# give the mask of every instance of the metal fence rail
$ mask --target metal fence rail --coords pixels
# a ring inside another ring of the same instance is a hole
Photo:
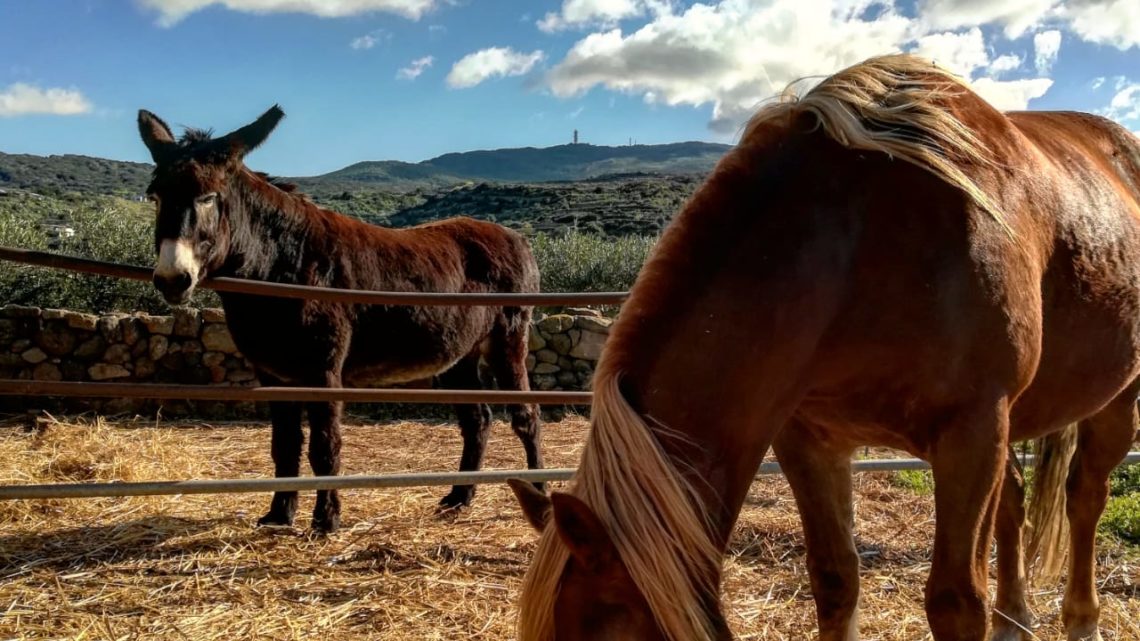
[[[221,277],[206,279],[198,286],[224,292],[347,303],[382,305],[444,306],[531,305],[550,306],[563,305],[618,305],[626,299],[628,292],[550,293],[434,293],[365,291],[286,284],[235,278]],[[112,263],[37,251],[5,247],[0,247],[0,260],[90,274],[149,282],[152,278],[152,270],[144,267]]]
[[[591,392],[537,392],[452,390],[260,387],[251,388],[180,385],[0,380],[0,395],[105,397],[233,401],[291,401],[429,403],[483,403],[590,404]],[[444,485],[497,483],[512,478],[534,481],[562,481],[572,478],[574,469],[557,469],[257,479],[237,479],[0,486],[0,500],[105,497],[293,491],[325,489],[399,488]],[[626,299],[627,292],[522,294],[516,293],[440,293],[372,292],[284,284],[229,278],[209,278],[199,286],[220,291],[258,295],[374,305],[618,305]],[[153,272],[147,268],[0,246],[0,260],[104,276],[149,281]],[[855,472],[917,470],[930,468],[926,462],[916,459],[855,460],[852,465]],[[779,463],[769,462],[760,466],[759,475],[780,474]],[[1140,463],[1140,452],[1131,452],[1125,462]],[[1020,457],[1025,465],[1034,465],[1035,456]]]
[[[502,470],[471,472],[391,474],[261,479],[235,479],[109,483],[18,485],[0,486],[0,500],[110,497],[268,492],[275,491],[304,491],[326,489],[358,489],[395,488],[500,483],[513,478],[529,481],[563,481],[571,479],[576,470],[569,468],[540,470]],[[861,473],[929,469],[929,465],[920,459],[874,459],[853,461],[853,471]],[[758,476],[781,474],[778,462],[765,462],[759,469]],[[1140,463],[1140,452],[1131,452],[1124,463]],[[1027,467],[1036,464],[1036,456],[1019,457]]]
[[[162,400],[257,401],[346,402],[361,403],[425,403],[548,404],[589,405],[593,394],[589,392],[541,391],[396,389],[284,387],[225,387],[206,385],[186,385],[131,383],[60,382],[0,379],[0,395],[78,397],[101,398],[140,398]]]

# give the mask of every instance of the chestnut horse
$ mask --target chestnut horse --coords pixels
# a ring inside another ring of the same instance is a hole
[[[369,225],[319,207],[288,186],[247,170],[242,158],[266,139],[284,114],[276,105],[253,123],[214,140],[208,132],[190,130],[178,141],[164,122],[146,110],[138,114],[139,131],[157,166],[147,193],[157,203],[155,284],[171,304],[183,304],[206,275],[236,277],[295,284],[363,290],[446,292],[536,292],[539,284],[537,264],[524,237],[498,225],[462,218],[398,230]],[[368,306],[220,293],[235,344],[253,364],[261,384],[327,387],[398,384],[437,375],[440,385],[457,389],[480,388],[479,362],[484,357],[499,387],[510,390],[529,390],[525,361],[531,307]],[[270,402],[273,431],[271,448],[277,477],[298,476],[302,443],[301,410],[307,411],[310,428],[308,459],[315,475],[335,475],[340,471],[340,402]],[[493,416],[488,405],[457,405],[456,409],[463,439],[460,470],[479,470]],[[542,468],[538,414],[532,405],[511,405],[512,426],[524,447],[529,468]],[[340,507],[336,490],[318,490],[311,527],[328,532],[338,527]],[[261,525],[291,525],[296,508],[297,492],[276,492]],[[457,485],[440,503],[452,509],[470,503],[475,488]]]
[[[723,552],[758,466],[772,443],[797,497],[822,640],[857,639],[858,559],[852,539],[851,452],[860,443],[891,445],[931,462],[935,482],[936,525],[925,606],[936,641],[980,641],[987,636],[987,560],[996,520],[1008,536],[1021,530],[1018,488],[1003,483],[1010,441],[1041,437],[1079,421],[1078,450],[1068,485],[1073,557],[1063,612],[1070,639],[1096,638],[1098,609],[1093,576],[1095,527],[1106,501],[1108,474],[1126,455],[1136,432],[1140,340],[1140,140],[1106,119],[1075,113],[1000,113],[972,92],[961,80],[912,55],[874,58],[830,76],[806,94],[764,107],[663,235],[615,325],[595,377],[591,432],[571,491],[549,497],[513,482],[528,520],[543,532],[523,585],[518,635],[521,641],[600,639],[698,641],[731,639],[719,598]],[[999,572],[999,607],[1016,606],[1024,588],[1008,570]],[[1020,536],[1001,545],[999,565],[1020,566]]]

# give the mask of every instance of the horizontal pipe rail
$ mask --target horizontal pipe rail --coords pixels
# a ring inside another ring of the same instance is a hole
[[[545,306],[568,305],[619,305],[627,298],[627,292],[547,293],[431,293],[362,291],[288,284],[226,277],[204,279],[198,286],[222,292],[345,303],[376,305],[435,306],[461,306],[536,305]],[[0,247],[0,260],[77,272],[149,282],[152,278],[152,270],[144,267],[119,264],[18,248]]]
[[[109,483],[22,485],[0,486],[0,500],[78,498],[268,492],[277,491],[307,491],[325,489],[355,489],[398,488],[500,483],[513,478],[534,482],[563,481],[571,479],[576,470],[569,468],[540,470],[503,470],[472,472],[390,474],[261,479],[235,479]],[[853,461],[853,471],[858,472],[876,472],[929,469],[929,465],[920,459],[875,459]],[[758,471],[759,476],[781,474],[778,462],[764,462]],[[1140,463],[1140,452],[1130,452],[1124,463]],[[1022,459],[1026,466],[1036,463],[1036,457],[1029,456]]]
[[[285,387],[227,387],[204,385],[32,381],[0,379],[0,396],[48,396],[102,398],[138,398],[164,400],[344,402],[361,403],[425,403],[464,404],[475,403],[498,404],[544,404],[589,405],[592,397],[591,392],[541,391],[394,389]]]

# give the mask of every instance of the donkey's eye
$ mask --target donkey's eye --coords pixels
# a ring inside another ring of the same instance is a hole
[[[196,203],[200,205],[211,205],[217,202],[217,193],[210,193],[205,195],[201,196],[196,199]]]

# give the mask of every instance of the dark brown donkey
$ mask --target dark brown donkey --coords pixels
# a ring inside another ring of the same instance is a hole
[[[522,236],[493,224],[460,218],[399,230],[371,226],[317,206],[290,187],[248,170],[242,158],[265,140],[284,114],[276,105],[251,124],[219,138],[192,129],[176,141],[169,127],[151,112],[139,111],[139,131],[157,166],[148,193],[157,205],[155,284],[170,304],[184,304],[198,282],[209,275],[348,289],[437,292],[535,292],[538,288],[538,268],[527,243]],[[457,389],[480,388],[479,360],[484,357],[500,389],[527,390],[527,337],[531,311],[529,307],[366,306],[222,293],[227,323],[239,350],[253,363],[261,384],[329,387],[397,384],[437,375],[440,386]],[[336,475],[340,468],[340,403],[271,402],[272,454],[278,478],[298,476],[303,438],[300,418],[306,409],[310,425],[309,461],[315,475]],[[457,405],[456,409],[463,439],[460,471],[479,470],[493,416],[488,405]],[[539,415],[532,405],[510,405],[513,430],[523,443],[529,468],[541,468]],[[340,506],[336,490],[318,491],[312,524],[315,530],[332,531],[338,526]],[[298,493],[278,491],[260,525],[291,525]],[[467,505],[473,497],[474,486],[455,486],[440,504],[447,509]]]
[[[731,638],[719,596],[723,552],[758,466],[772,444],[793,488],[805,530],[808,565],[823,641],[855,641],[859,559],[852,542],[850,460],[854,445],[874,442],[906,450],[932,463],[936,520],[925,607],[935,641],[985,641],[990,632],[987,564],[995,521],[1000,523],[998,608],[1019,623],[1027,620],[1020,563],[1020,487],[1005,481],[1009,443],[1080,425],[1068,483],[1072,560],[1061,614],[1070,640],[1099,638],[1094,545],[1110,472],[1125,456],[1136,434],[1140,339],[1140,140],[1118,125],[1086,113],[1000,113],[952,75],[912,56],[885,56],[840,71],[800,97],[761,108],[731,151],[665,232],[623,307],[595,375],[590,435],[571,492],[547,497],[515,484],[530,521],[545,529],[521,591],[519,641],[622,639],[626,641],[723,641]],[[1014,625],[992,630],[1003,641],[1023,636]]]

